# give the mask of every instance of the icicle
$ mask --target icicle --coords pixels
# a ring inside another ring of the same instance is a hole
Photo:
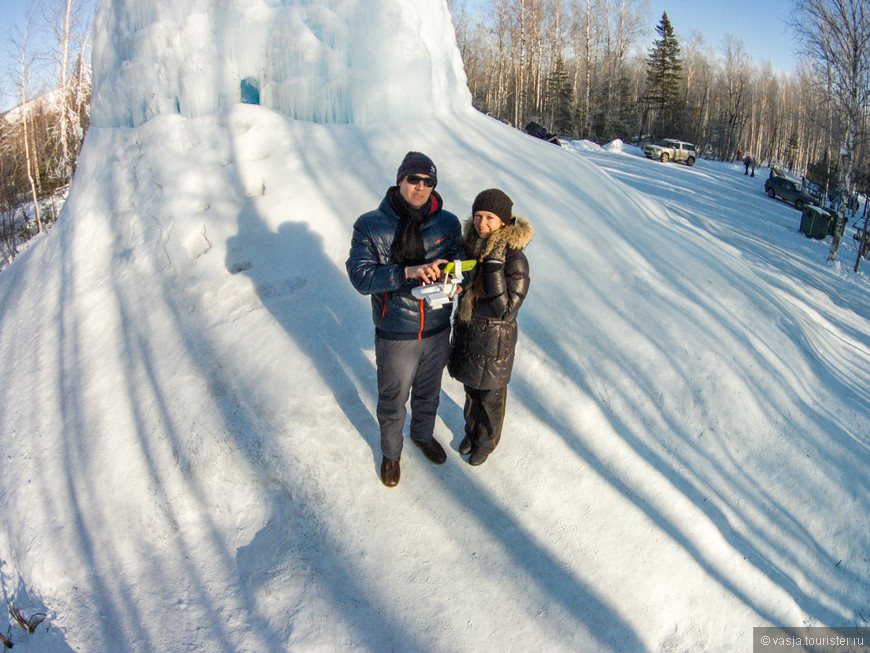
[[[167,112],[193,117],[210,113],[228,102],[256,102],[293,118],[324,123],[362,123],[393,119],[419,119],[470,107],[470,97],[445,2],[410,0],[382,0],[378,3],[358,0],[179,0],[169,3],[159,0],[108,0],[102,4],[95,26],[93,123],[98,126],[135,125]]]

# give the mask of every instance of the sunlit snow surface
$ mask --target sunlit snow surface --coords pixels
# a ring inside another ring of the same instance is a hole
[[[291,6],[215,3],[239,29],[216,30],[218,10],[194,3],[103,5],[97,35],[100,81],[100,124],[89,131],[67,203],[57,225],[0,274],[0,581],[7,604],[49,617],[32,636],[12,625],[15,652],[390,651],[698,651],[727,653],[751,649],[752,627],[768,625],[865,625],[870,613],[870,442],[870,280],[850,270],[855,253],[847,237],[838,263],[826,263],[829,241],[809,240],[798,232],[800,213],[763,193],[764,176],[745,177],[740,166],[699,160],[694,167],[649,161],[630,145],[581,142],[555,147],[467,109],[458,92],[427,119],[399,120],[406,100],[378,107],[378,121],[315,123],[263,106],[229,103],[199,117],[177,111],[193,60],[254,25],[294,24]],[[472,468],[455,451],[462,437],[463,387],[445,376],[435,435],[448,451],[448,462],[436,468],[407,443],[398,488],[380,485],[373,332],[368,301],[351,287],[344,268],[355,218],[378,204],[410,148],[433,156],[445,205],[464,218],[480,189],[503,187],[537,230],[528,250],[532,288],[519,316],[519,343],[501,444],[484,466]],[[410,18],[432,10],[434,25],[446,15],[443,4],[415,0],[395,7],[409,33],[375,34],[362,58],[381,50],[377,38],[420,44]],[[433,69],[452,70],[456,44],[447,26],[432,49]],[[215,58],[200,56],[206,77],[230,94]],[[347,3],[334,13],[362,12],[363,3]]]
[[[289,117],[323,123],[365,123],[390,119],[421,119],[470,108],[470,98],[449,15],[444,0],[284,0],[199,0],[164,2],[117,0],[101,2],[94,33],[94,93],[91,117],[95,126],[135,126],[159,114],[175,113],[194,118],[242,100],[253,101]]]

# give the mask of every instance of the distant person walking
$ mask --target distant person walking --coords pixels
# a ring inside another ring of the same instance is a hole
[[[751,169],[751,175],[749,176],[755,177],[756,165],[755,159],[751,155],[747,154],[743,160],[745,167],[745,175],[749,174],[750,167]]]
[[[437,168],[429,157],[419,152],[408,152],[398,169],[396,185],[388,189],[378,208],[362,215],[356,221],[346,270],[352,283],[360,293],[371,296],[372,316],[375,327],[375,345],[378,391],[377,415],[382,455],[380,478],[385,486],[394,488],[399,482],[406,404],[410,394],[411,410],[410,438],[433,464],[443,464],[447,455],[433,436],[444,368],[449,354],[450,307],[432,309],[423,301],[413,297],[411,291],[414,286],[444,278],[440,265],[464,256],[460,222],[455,215],[443,209],[442,197],[434,190],[437,183]]]
[[[523,251],[533,237],[533,228],[527,220],[513,215],[511,199],[501,190],[489,189],[478,194],[472,205],[472,218],[466,222],[463,233],[467,257],[477,261],[465,291],[460,297],[455,319],[448,370],[453,378],[463,383],[466,396],[464,411],[465,436],[458,448],[461,455],[470,454],[468,462],[474,466],[483,464],[499,443],[505,414],[507,387],[513,367],[517,337],[517,315],[529,289],[529,263]]]

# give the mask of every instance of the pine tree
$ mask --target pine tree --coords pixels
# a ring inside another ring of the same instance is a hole
[[[786,160],[789,170],[794,170],[795,167],[800,155],[799,140],[798,136],[796,132],[792,132],[788,138],[786,145]]]
[[[574,95],[568,70],[560,53],[556,60],[553,72],[549,80],[549,89],[553,110],[552,126],[555,132],[560,135],[572,135],[574,126]]]
[[[660,129],[673,123],[673,119],[678,111],[680,98],[679,90],[680,74],[682,69],[681,50],[666,12],[664,12],[661,20],[655,30],[661,37],[654,41],[647,60],[647,89],[646,98],[648,103],[658,111],[658,116]]]

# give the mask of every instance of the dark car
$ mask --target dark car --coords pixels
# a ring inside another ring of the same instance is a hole
[[[784,200],[794,205],[797,209],[802,209],[804,205],[818,205],[818,201],[811,195],[803,189],[800,183],[782,176],[772,176],[766,180],[764,186],[766,194],[771,198],[779,197]]]
[[[532,121],[525,126],[524,130],[526,133],[540,139],[547,141],[561,147],[557,136],[548,132],[545,128],[536,122]]]

